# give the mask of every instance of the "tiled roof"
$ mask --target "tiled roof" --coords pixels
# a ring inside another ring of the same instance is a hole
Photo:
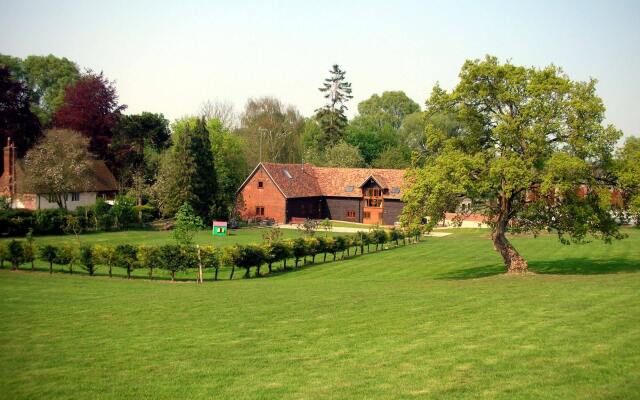
[[[391,169],[345,168],[318,167],[308,164],[293,164],[263,163],[264,168],[287,198],[324,196],[345,197],[362,197],[362,192],[360,188],[370,178],[375,179],[383,188],[389,190],[384,194],[384,198],[395,199],[401,199],[404,188],[404,178],[405,170]]]

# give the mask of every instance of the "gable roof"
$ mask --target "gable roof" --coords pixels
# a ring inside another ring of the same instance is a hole
[[[311,164],[294,164],[260,163],[240,187],[238,191],[242,189],[258,169],[262,166],[281,192],[287,198],[314,197],[324,196],[335,197],[362,197],[361,187],[370,179],[374,179],[383,189],[390,189],[382,197],[390,199],[401,199],[403,191],[405,170],[391,169],[347,168],[316,167]]]

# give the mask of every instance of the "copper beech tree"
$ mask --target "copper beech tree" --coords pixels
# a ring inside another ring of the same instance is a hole
[[[622,237],[610,212],[610,190],[607,179],[612,159],[612,150],[622,133],[612,126],[603,126],[605,108],[595,89],[596,81],[574,82],[557,67],[551,66],[542,69],[517,66],[509,62],[501,63],[494,57],[488,56],[482,60],[466,61],[460,72],[460,81],[450,93],[436,86],[427,102],[427,117],[451,112],[458,120],[459,128],[453,132],[444,132],[429,124],[426,128],[426,141],[429,153],[423,167],[411,170],[408,177],[411,185],[404,196],[405,206],[401,220],[408,225],[417,225],[427,219],[426,229],[433,228],[446,212],[456,210],[462,197],[470,199],[472,205],[465,211],[483,214],[491,227],[494,247],[502,256],[507,272],[527,272],[528,263],[507,239],[506,232],[538,232],[548,230],[556,232],[563,243],[580,242],[593,235],[607,241]]]

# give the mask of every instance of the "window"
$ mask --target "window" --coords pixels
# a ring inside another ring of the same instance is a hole
[[[265,210],[263,206],[259,206],[257,207],[256,208],[256,216],[264,216],[265,214]]]
[[[290,172],[286,169],[283,170],[284,174],[288,177],[286,178],[293,179],[292,174],[291,176]]]
[[[400,193],[400,188],[398,187],[392,187],[390,192],[396,194]]]
[[[346,186],[344,190],[346,191],[344,192],[353,192],[354,188],[354,186]]]
[[[368,207],[381,207],[383,202],[382,193],[381,188],[367,188],[365,192],[365,205]]]
[[[258,181],[257,185],[258,189],[263,189],[264,185],[264,182],[262,181]]]
[[[79,201],[80,199],[80,193],[76,192],[73,192],[71,195],[71,201]]]
[[[363,217],[366,219],[369,219],[371,217],[370,212],[366,211],[363,213]]]
[[[355,218],[356,216],[356,214],[354,210],[347,210],[346,213],[346,218]]]

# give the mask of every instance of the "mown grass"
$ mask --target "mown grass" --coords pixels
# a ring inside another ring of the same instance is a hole
[[[629,238],[611,245],[595,242],[581,246],[562,246],[551,236],[513,238],[516,245],[529,260],[535,275],[505,276],[484,230],[458,231],[447,237],[426,239],[423,243],[334,263],[321,264],[266,278],[220,282],[177,284],[59,274],[0,271],[0,392],[3,398],[123,398],[310,399],[325,398],[346,399],[435,398],[454,399],[631,399],[640,397],[640,231],[628,230]]]

